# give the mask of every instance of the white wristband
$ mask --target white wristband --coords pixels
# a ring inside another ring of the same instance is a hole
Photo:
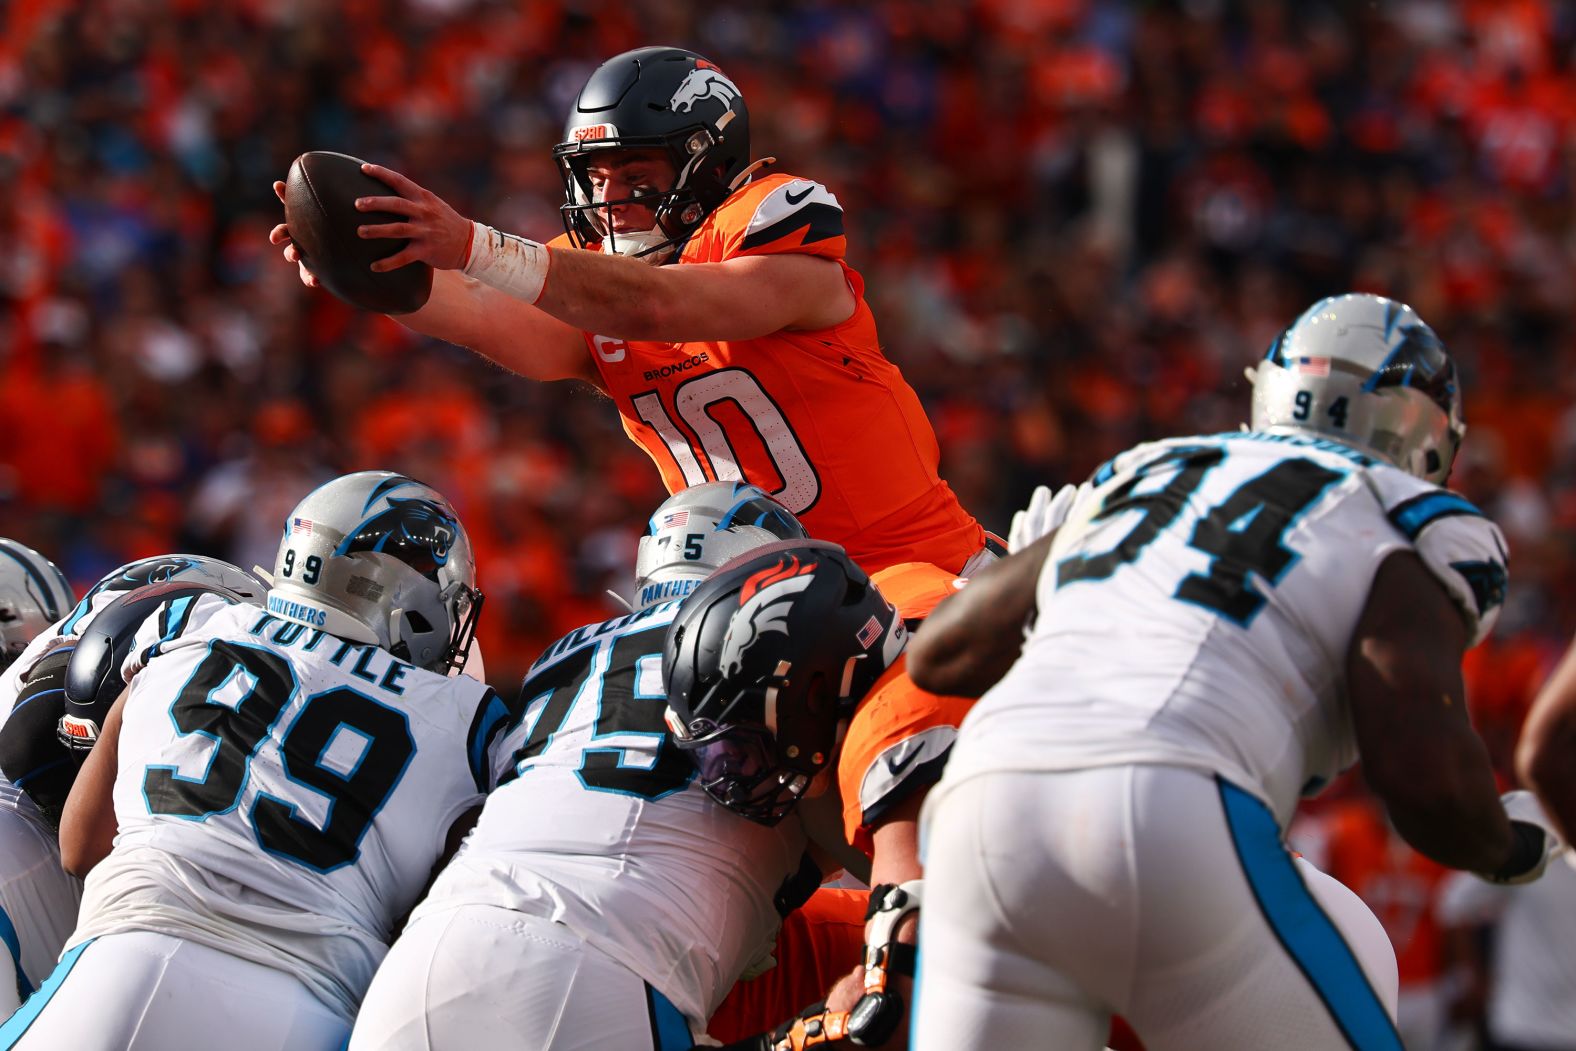
[[[550,264],[549,250],[545,245],[511,234],[504,233],[479,222],[473,222],[473,234],[468,258],[462,269],[463,273],[512,297],[534,305],[540,297]]]

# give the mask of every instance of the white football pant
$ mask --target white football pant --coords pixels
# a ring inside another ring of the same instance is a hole
[[[0,806],[0,1020],[10,1015],[53,970],[65,941],[75,927],[83,884],[63,871],[57,839],[37,821],[10,807]]]
[[[911,1040],[915,1051],[1012,1048],[1101,1049],[1111,1014],[1123,1015],[1151,1051],[1250,1051],[1269,1047],[1401,1051],[1392,1018],[1395,992],[1395,958],[1369,910],[1325,888],[1357,920],[1372,963],[1365,967],[1294,861],[1267,806],[1240,788],[1201,772],[1166,766],[1118,766],[1067,772],[996,772],[941,786],[927,802],[924,818],[925,906],[921,912],[919,975]]]
[[[688,1022],[670,1002],[615,958],[589,945],[564,925],[509,909],[480,905],[468,905],[420,917],[400,935],[375,975],[356,1021],[348,1051],[469,1051],[480,1048],[520,1048],[535,1051],[687,1051],[694,1044]]]
[[[72,948],[36,993],[0,1029],[0,1050],[29,1051],[214,1051],[339,1051],[349,1033],[349,1024],[292,975],[200,944],[165,935],[140,931],[105,935]]]

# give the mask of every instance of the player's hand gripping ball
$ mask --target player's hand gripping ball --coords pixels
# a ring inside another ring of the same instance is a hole
[[[405,314],[420,309],[430,297],[433,275],[432,266],[417,262],[381,273],[370,270],[371,263],[395,254],[406,246],[407,240],[358,237],[357,229],[364,224],[403,222],[405,217],[390,213],[357,211],[354,203],[358,198],[396,195],[391,186],[362,172],[362,160],[336,152],[314,151],[300,155],[291,166],[285,183],[284,204],[289,234],[307,269],[334,295],[355,307],[386,314]]]

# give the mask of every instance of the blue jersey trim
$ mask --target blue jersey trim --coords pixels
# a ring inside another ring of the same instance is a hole
[[[67,951],[51,974],[40,987],[0,1028],[0,1051],[13,1048],[24,1035],[62,985],[82,954],[97,939],[91,939]]]
[[[1404,501],[1388,512],[1389,519],[1409,540],[1414,541],[1429,525],[1442,518],[1461,515],[1483,517],[1483,513],[1463,497],[1445,490],[1435,490]]]
[[[1280,830],[1270,810],[1257,798],[1217,776],[1216,780],[1225,817],[1242,870],[1265,919],[1283,947],[1307,979],[1352,1047],[1358,1051],[1403,1051],[1395,1026],[1341,933],[1312,896],[1280,838]]]
[[[695,1043],[684,1015],[662,994],[647,983],[646,987],[648,1013],[650,1017],[654,1051],[688,1051]]]
[[[25,1002],[32,994],[33,988],[26,975],[22,965],[20,940],[14,925],[4,909],[0,907],[0,940],[9,952],[13,960],[16,974],[16,986],[20,1002]]]

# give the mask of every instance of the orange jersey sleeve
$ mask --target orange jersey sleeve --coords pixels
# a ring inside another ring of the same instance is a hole
[[[708,480],[746,480],[766,490],[799,516],[812,535],[842,544],[867,571],[917,560],[957,569],[984,544],[984,532],[938,474],[939,444],[916,395],[881,349],[859,275],[846,264],[842,208],[818,182],[774,174],[747,184],[717,208],[684,244],[676,265],[723,262],[743,256],[805,254],[837,262],[856,301],[848,320],[818,331],[785,330],[749,340],[672,342],[628,341],[586,332],[589,353],[630,437],[653,458],[670,492]]]
[[[849,843],[867,854],[872,852],[871,830],[892,807],[934,784],[939,778],[962,720],[975,702],[971,699],[941,696],[919,689],[907,675],[905,656],[888,669],[857,708],[844,738],[838,760],[837,775],[843,805],[844,831]],[[965,581],[936,566],[922,563],[895,565],[872,575],[872,580],[910,625],[923,620],[943,598],[961,589]]]
[[[836,981],[853,969],[861,959],[869,891],[822,887],[807,903],[784,919],[774,954],[778,965],[750,980],[737,982],[708,1023],[708,1035],[727,1044],[772,1029],[811,1004],[823,1000]]]

